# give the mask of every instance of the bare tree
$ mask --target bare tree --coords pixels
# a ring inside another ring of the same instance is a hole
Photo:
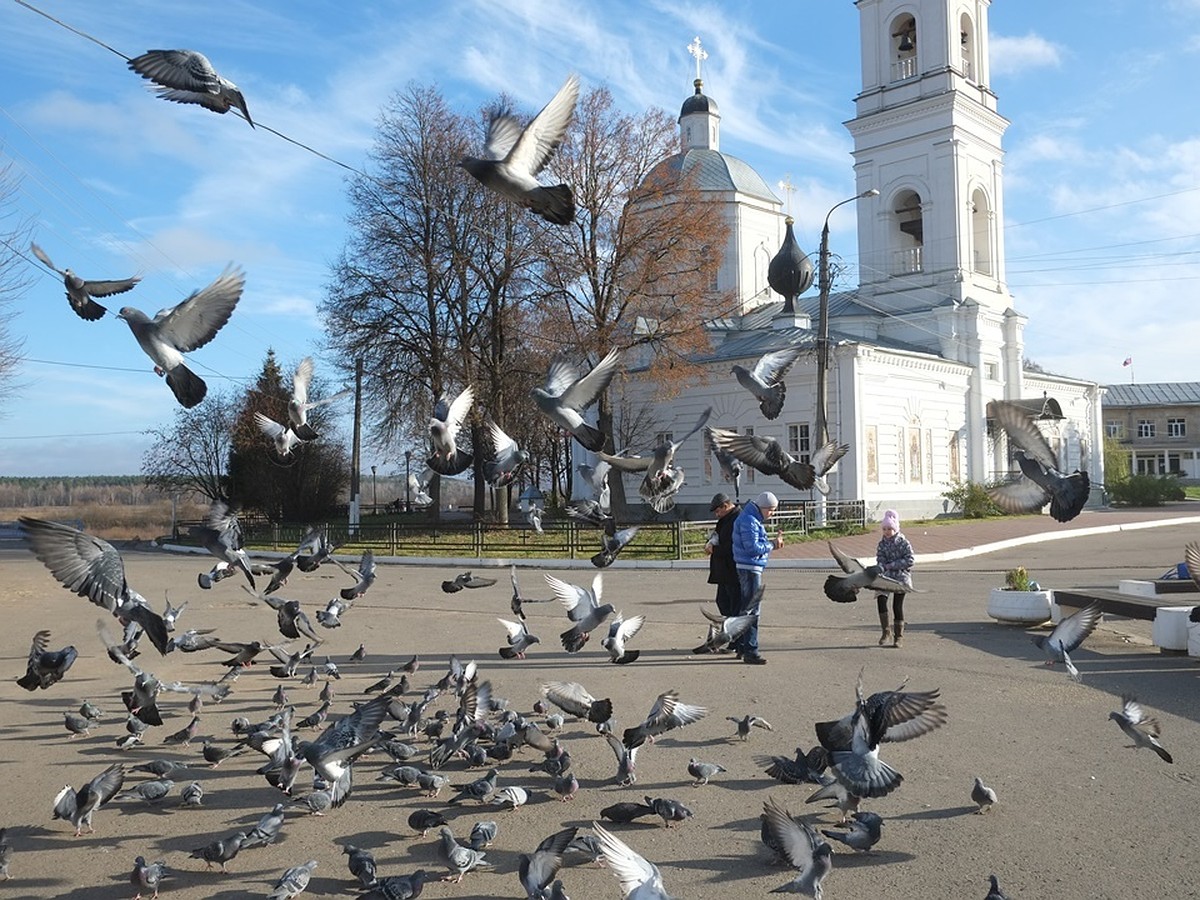
[[[143,456],[142,471],[148,484],[157,487],[166,493],[194,492],[212,501],[227,497],[229,456],[233,446],[232,434],[237,412],[237,403],[228,393],[209,393],[202,403],[191,409],[176,408],[171,424],[149,430],[155,441]]]
[[[16,387],[16,375],[21,356],[23,342],[12,330],[12,322],[15,314],[11,309],[12,302],[27,289],[32,280],[19,248],[28,246],[31,230],[28,222],[19,216],[15,200],[16,182],[10,164],[0,168],[0,408]]]

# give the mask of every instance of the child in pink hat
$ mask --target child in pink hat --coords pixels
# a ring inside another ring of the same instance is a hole
[[[877,546],[876,560],[884,575],[911,586],[911,570],[914,564],[913,548],[901,531],[898,513],[891,508],[884,512],[881,522],[882,536]],[[894,631],[889,626],[889,620],[886,593],[879,593],[876,597],[881,628],[880,647],[891,640],[894,647],[901,647],[904,628],[903,604],[906,593],[896,591],[892,596]]]

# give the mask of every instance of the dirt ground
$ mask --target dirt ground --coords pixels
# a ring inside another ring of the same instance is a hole
[[[557,801],[548,776],[526,771],[537,757],[528,749],[500,767],[500,784],[528,787],[532,800],[516,812],[421,798],[409,789],[375,779],[385,760],[369,756],[356,767],[356,789],[344,807],[314,818],[293,806],[275,845],[240,853],[223,876],[188,852],[254,823],[282,796],[253,771],[264,761],[253,752],[209,769],[197,739],[188,748],[162,744],[163,737],[187,723],[186,695],[163,700],[166,723],[133,750],[116,750],[125,723],[119,693],[130,686],[130,673],[108,661],[95,629],[104,611],[65,591],[27,551],[0,552],[1,660],[9,675],[0,686],[0,820],[12,844],[11,880],[0,883],[0,897],[133,898],[129,877],[135,855],[165,862],[174,874],[161,889],[167,899],[265,896],[283,870],[313,857],[320,862],[305,896],[347,896],[356,892],[339,845],[348,842],[373,851],[381,874],[406,874],[421,866],[442,876],[434,834],[421,839],[405,822],[421,806],[442,810],[463,839],[479,819],[499,822],[490,871],[469,873],[461,884],[430,882],[424,897],[523,897],[516,874],[519,855],[565,824],[587,828],[607,804],[650,796],[676,797],[694,810],[694,818],[668,830],[655,820],[612,829],[635,850],[658,865],[673,896],[692,898],[762,895],[790,879],[759,844],[759,815],[768,796],[825,829],[835,827],[837,811],[804,804],[812,786],[783,786],[766,777],[754,757],[813,745],[813,722],[849,713],[860,667],[869,692],[908,682],[913,690],[941,688],[949,725],[915,741],[885,746],[880,755],[906,776],[895,794],[863,805],[884,816],[883,838],[871,854],[836,848],[826,898],[983,898],[993,871],[1010,898],[1197,897],[1195,829],[1200,721],[1196,660],[1155,650],[1147,621],[1108,620],[1075,656],[1084,683],[1043,667],[1025,629],[996,624],[985,615],[988,591],[1009,567],[1025,564],[1048,587],[1114,586],[1120,577],[1155,577],[1178,561],[1195,525],[1083,537],[918,568],[915,579],[928,593],[909,595],[905,647],[880,649],[874,601],[832,605],[821,592],[825,571],[770,571],[761,639],[765,668],[688,652],[705,633],[699,607],[713,596],[702,571],[607,570],[603,596],[628,616],[645,613],[648,624],[632,643],[643,656],[629,667],[611,666],[596,637],[580,655],[564,654],[556,638],[567,622],[557,605],[528,606],[531,630],[543,640],[524,661],[500,660],[501,617],[511,618],[506,571],[494,587],[445,595],[438,587],[454,570],[390,565],[318,651],[341,665],[332,714],[346,714],[367,685],[417,652],[423,663],[412,684],[421,689],[442,677],[450,653],[472,660],[512,708],[528,713],[544,680],[580,680],[596,697],[611,697],[622,727],[641,721],[660,692],[677,687],[684,701],[707,706],[708,717],[641,750],[636,786],[616,787],[612,752],[588,725],[568,719],[563,735],[583,787],[569,804]],[[226,579],[209,592],[195,586],[204,559],[132,551],[126,555],[128,582],[160,609],[167,589],[172,603],[189,602],[179,628],[212,628],[228,640],[279,641],[274,613]],[[65,783],[79,787],[114,761],[136,764],[160,756],[189,764],[170,797],[158,805],[116,800],[95,813],[95,833],[73,838],[69,824],[51,820],[52,799]],[[258,664],[239,677],[232,696],[202,711],[200,733],[230,743],[233,717],[266,718],[278,681]],[[50,628],[53,647],[75,644],[80,657],[63,682],[32,695],[18,687],[32,634]],[[1132,691],[1159,720],[1175,765],[1133,748],[1107,715]],[[224,673],[219,652],[159,655],[145,641],[138,662],[164,680],[209,681]],[[612,872],[571,857],[560,875],[571,898],[620,897]],[[300,600],[309,616],[350,579],[330,566],[293,578],[282,594]],[[62,716],[87,698],[106,713],[88,737],[69,737]],[[692,755],[727,767],[707,787],[693,788],[685,768]],[[1000,801],[988,815],[974,815],[969,795],[976,774],[996,790]],[[760,715],[775,726],[735,742],[728,716]],[[317,707],[317,687],[288,686],[298,719]],[[201,809],[179,808],[178,789],[192,779],[205,787]],[[519,571],[525,594],[549,597],[540,568]],[[456,760],[444,770],[457,785],[479,776]],[[593,572],[558,572],[567,581],[590,582]],[[366,660],[348,661],[361,642]]]

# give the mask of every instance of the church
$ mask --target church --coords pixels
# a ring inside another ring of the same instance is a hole
[[[829,438],[852,448],[828,476],[831,500],[863,499],[869,520],[894,507],[904,517],[927,517],[947,511],[944,494],[956,481],[991,482],[1017,470],[986,416],[988,401],[1018,401],[1028,409],[1058,455],[1061,470],[1087,470],[1093,485],[1103,485],[1101,387],[1093,382],[1025,369],[1023,334],[1028,322],[1007,288],[1005,275],[1002,135],[1008,125],[989,86],[988,0],[855,0],[860,16],[863,85],[847,128],[852,137],[857,219],[860,284],[829,294],[825,416]],[[705,320],[713,350],[698,360],[708,375],[665,402],[631,365],[625,401],[650,407],[661,437],[685,431],[711,405],[711,426],[774,437],[794,456],[806,461],[816,447],[819,298],[810,292],[789,305],[768,287],[768,268],[790,228],[780,200],[750,165],[720,150],[720,111],[699,77],[679,116],[681,152],[659,163],[649,177],[689,177],[708,202],[722,204],[731,231],[713,294],[738,298],[729,314]],[[766,420],[753,397],[729,374],[733,364],[749,368],[766,352],[798,346],[805,350],[786,377],[786,401],[778,418]],[[687,478],[676,499],[680,506],[701,515],[715,491],[730,490],[701,432],[675,454]],[[786,502],[817,499],[820,494],[796,491],[778,478],[746,470],[740,487],[743,500],[767,488]]]

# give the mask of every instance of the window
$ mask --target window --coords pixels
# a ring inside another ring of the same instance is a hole
[[[792,456],[796,457],[803,463],[809,463],[811,450],[809,423],[789,424],[787,430],[788,451]]]
[[[986,362],[984,366],[986,379],[993,381],[999,381],[999,367],[997,363],[993,362]]]
[[[909,188],[898,193],[893,202],[891,213],[891,238],[893,253],[893,275],[905,275],[923,272],[922,252],[923,248],[923,221],[922,200],[919,194]]]
[[[1173,438],[1181,438],[1186,436],[1186,431],[1185,420],[1182,418],[1167,418],[1167,436]]]
[[[1120,439],[1125,436],[1125,432],[1124,423],[1118,420],[1110,420],[1105,422],[1105,433],[1108,438]]]
[[[1156,433],[1155,428],[1155,422],[1152,420],[1138,420],[1137,427],[1137,438],[1154,438]]]
[[[654,445],[655,447],[673,442],[673,432],[660,432],[656,434]]]

